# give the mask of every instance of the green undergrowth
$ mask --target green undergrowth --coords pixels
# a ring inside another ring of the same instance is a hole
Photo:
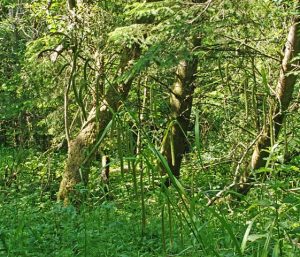
[[[280,256],[295,257],[300,256],[299,244],[300,238],[300,202],[298,174],[290,171],[297,163],[284,168],[278,176],[258,185],[241,201],[223,201],[211,207],[206,207],[207,199],[219,191],[226,182],[222,180],[221,172],[226,172],[226,168],[207,174],[197,172],[192,176],[193,172],[187,164],[183,166],[182,190],[175,187],[161,189],[158,182],[152,183],[151,174],[146,172],[142,185],[137,175],[137,191],[134,190],[133,174],[116,172],[111,173],[110,194],[106,195],[98,177],[97,161],[91,169],[91,182],[88,188],[81,186],[77,187],[82,203],[79,207],[70,206],[66,207],[56,202],[55,198],[62,172],[65,155],[57,153],[45,154],[32,150],[1,148],[0,171],[0,256],[42,256],[86,256],[90,257],[115,256],[122,257],[149,256],[220,256],[273,257]]]
[[[138,217],[130,215],[125,215],[112,203],[104,203],[100,206],[92,209],[83,206],[79,213],[74,207],[63,207],[59,204],[55,204],[48,206],[25,206],[15,202],[4,208],[1,208],[1,224],[2,256],[133,256],[157,256],[157,252],[160,252],[159,235],[155,235],[155,231],[147,237],[141,238],[135,221]]]

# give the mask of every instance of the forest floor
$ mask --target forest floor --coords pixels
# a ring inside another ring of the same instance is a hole
[[[267,257],[286,256],[295,257],[300,256],[300,199],[298,174],[282,177],[280,181],[273,179],[254,190],[240,202],[224,202],[211,207],[205,207],[208,197],[222,188],[216,184],[222,181],[221,171],[215,171],[213,181],[209,174],[195,175],[191,185],[188,166],[184,166],[184,175],[181,181],[188,195],[183,197],[173,187],[163,191],[156,183],[152,184],[151,174],[146,173],[142,184],[138,175],[135,188],[132,174],[128,172],[123,174],[116,172],[112,173],[109,196],[105,196],[98,174],[96,165],[91,168],[90,184],[88,188],[82,186],[77,188],[82,200],[80,207],[69,206],[65,207],[55,201],[63,166],[64,154],[53,153],[46,155],[33,150],[15,149],[1,147],[0,155],[0,256],[23,257],[32,256],[37,257],[48,256],[66,257],[77,256],[99,257],[112,256],[124,257],[145,256],[204,256],[248,256]],[[189,207],[184,206],[188,201]]]

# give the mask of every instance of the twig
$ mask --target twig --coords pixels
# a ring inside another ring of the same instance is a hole
[[[206,206],[211,206],[217,199],[221,198],[224,193],[234,187],[240,184],[245,184],[243,183],[238,183],[239,172],[241,165],[243,162],[250,149],[251,149],[260,137],[262,135],[263,131],[262,130],[259,134],[251,143],[247,148],[243,154],[237,165],[234,176],[233,182],[229,185],[224,187],[224,189],[218,192],[213,198],[209,199],[208,204],[207,202]]]
[[[209,0],[206,2],[202,4],[205,4],[205,7],[204,8],[199,15],[190,21],[188,22],[191,24],[192,24],[198,20],[207,10],[213,1],[214,0]]]
[[[248,44],[242,40],[234,38],[233,37],[224,35],[225,38],[230,39],[238,43],[242,46],[242,45],[250,49],[251,49],[265,57],[272,59],[278,62],[281,62],[281,59],[275,57],[267,54],[263,52]]]

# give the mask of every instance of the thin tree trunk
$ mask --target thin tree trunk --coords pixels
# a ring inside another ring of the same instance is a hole
[[[178,178],[180,175],[180,168],[183,157],[186,151],[188,142],[187,141],[186,134],[189,126],[191,110],[192,108],[193,94],[195,86],[194,84],[195,80],[195,75],[197,71],[198,60],[195,56],[190,60],[182,60],[178,65],[176,73],[177,78],[171,89],[170,101],[171,111],[171,115],[173,124],[169,131],[167,136],[163,142],[162,151],[166,158],[169,166],[171,169],[173,174]]]
[[[111,85],[105,96],[102,97],[102,100],[98,106],[93,107],[90,112],[86,123],[83,125],[81,130],[75,139],[71,140],[68,151],[68,155],[63,176],[58,193],[58,200],[64,201],[67,205],[70,201],[75,202],[77,201],[74,187],[82,181],[85,185],[88,181],[88,171],[90,159],[95,155],[91,152],[99,135],[103,133],[108,124],[111,120],[114,112],[116,112],[121,103],[125,100],[129,92],[134,77],[132,75],[127,81],[118,85]],[[139,54],[139,50],[137,47],[130,50],[127,49],[121,59],[119,73],[121,74],[125,72],[130,67],[128,67],[131,60],[136,58]]]
[[[293,59],[300,51],[300,44],[298,31],[299,29],[299,17],[295,17],[293,20],[293,24],[290,29],[285,47],[284,56],[282,61],[279,79],[278,84],[276,90],[276,94],[277,102],[273,108],[274,111],[271,123],[267,124],[264,128],[261,136],[256,143],[254,151],[252,155],[251,166],[251,170],[256,170],[266,165],[266,158],[270,155],[266,150],[271,146],[272,134],[275,140],[278,138],[286,113],[292,99],[293,92],[297,77],[294,73],[289,73],[293,71],[295,62]],[[242,182],[238,188],[238,192],[242,194],[246,194],[251,188],[254,177],[252,175],[243,177],[241,182]],[[270,128],[270,124],[274,124],[274,128]],[[298,8],[299,10],[299,3]]]
[[[110,169],[110,159],[108,155],[103,155],[102,158],[102,165],[101,178],[103,183],[107,185],[109,184],[109,177],[110,173],[109,175]]]

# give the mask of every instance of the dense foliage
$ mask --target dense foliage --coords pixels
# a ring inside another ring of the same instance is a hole
[[[286,69],[283,60],[288,57],[290,41],[285,42],[293,26],[299,22],[299,0],[267,0],[153,0],[139,1],[49,0],[0,0],[0,131],[0,256],[251,256],[300,256],[300,163],[299,60],[297,39]],[[110,168],[109,178],[103,178],[103,170]],[[110,162],[101,163],[101,156],[109,156]],[[284,97],[290,91],[291,97]]]

